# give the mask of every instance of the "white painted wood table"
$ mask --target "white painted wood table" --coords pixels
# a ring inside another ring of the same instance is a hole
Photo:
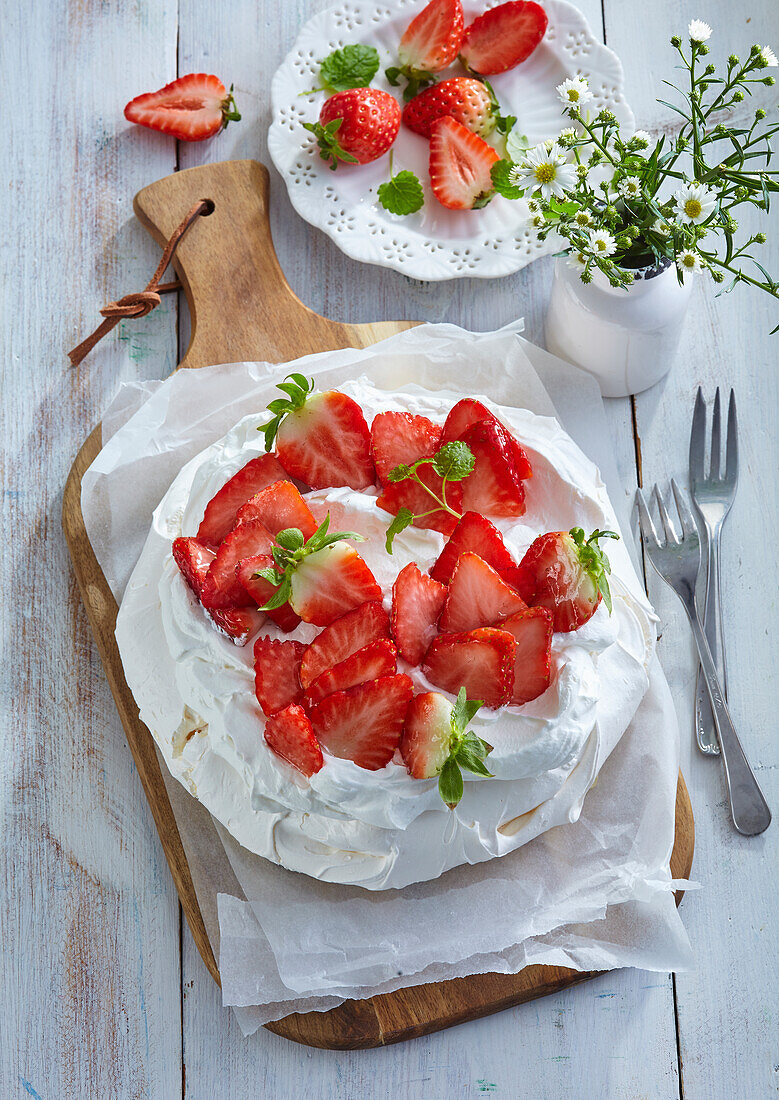
[[[263,1031],[245,1041],[193,947],[77,593],[60,526],[61,492],[72,458],[122,381],[165,377],[177,362],[187,321],[172,296],[148,318],[120,326],[78,370],[69,369],[64,352],[91,329],[103,303],[146,284],[159,253],[132,216],[131,197],[140,187],[179,168],[232,157],[265,159],[270,78],[301,24],[322,0],[108,0],[74,3],[3,1],[0,43],[4,152],[0,164],[4,201],[2,351],[2,764],[0,768],[4,892],[0,900],[3,988],[0,1012],[0,1095],[4,1098],[279,1098],[551,1098],[768,1100],[779,1083],[776,921],[776,824],[760,839],[742,839],[729,824],[720,767],[692,749],[693,651],[681,608],[653,575],[648,585],[663,621],[660,653],[676,699],[683,736],[682,759],[698,825],[694,876],[706,888],[686,896],[682,908],[699,964],[690,975],[617,972],[559,995],[398,1047],[355,1053],[311,1051]],[[724,539],[724,599],[732,710],[773,811],[779,810],[776,722],[777,616],[777,340],[767,335],[778,319],[768,296],[741,290],[715,301],[711,284],[696,288],[677,366],[666,382],[637,399],[607,402],[625,490],[684,472],[694,388],[735,385],[741,418],[742,480]],[[313,309],[342,320],[421,318],[488,330],[523,314],[530,339],[540,342],[552,268],[548,259],[501,281],[420,285],[389,271],[358,266],[294,214],[275,171],[272,175],[273,231],[281,262],[293,288]],[[744,52],[754,40],[779,46],[779,11],[774,0],[735,6],[725,0],[682,1],[583,0],[586,15],[626,63],[628,96],[644,128],[672,131],[674,116],[654,102],[673,58],[666,39],[696,16],[713,24],[712,53]],[[210,143],[185,147],[125,123],[121,109],[132,96],[190,71],[212,70],[234,83],[243,120]],[[775,216],[767,266],[779,270]]]

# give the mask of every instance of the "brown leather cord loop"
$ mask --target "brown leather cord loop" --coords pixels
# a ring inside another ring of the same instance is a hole
[[[153,276],[144,291],[128,294],[117,301],[109,303],[99,311],[105,319],[93,333],[67,354],[72,365],[77,366],[101,339],[123,319],[144,317],[161,303],[161,295],[179,289],[181,284],[177,280],[164,284],[158,283],[173,257],[180,241],[197,218],[212,211],[213,205],[207,200],[201,200],[193,206],[168,240],[162,256]]]

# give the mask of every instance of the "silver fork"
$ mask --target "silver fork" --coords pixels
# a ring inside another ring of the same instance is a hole
[[[734,500],[738,474],[738,446],[735,396],[731,389],[729,400],[724,477],[720,475],[721,428],[720,403],[720,389],[716,390],[712,415],[711,438],[711,455],[708,478],[705,473],[706,430],[707,410],[700,387],[696,397],[689,447],[689,471],[691,496],[705,527],[707,535],[708,564],[703,617],[704,628],[724,693],[727,699],[727,682],[720,597],[720,568],[719,545],[721,528]],[[706,755],[718,755],[720,751],[706,685],[699,667],[696,682],[694,725],[698,748]]]
[[[690,507],[673,479],[671,484],[682,528],[681,538],[677,536],[664,500],[656,484],[654,493],[665,536],[664,543],[659,540],[641,491],[637,490],[637,506],[645,551],[655,569],[680,598],[690,622],[709,696],[722,755],[732,816],[736,829],[742,834],[751,836],[762,833],[771,822],[771,814],[740,743],[720,685],[714,660],[698,614],[695,598],[696,584],[701,565],[700,537]]]

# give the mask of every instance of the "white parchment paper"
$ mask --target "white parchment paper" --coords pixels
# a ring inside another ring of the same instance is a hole
[[[691,948],[674,903],[668,863],[673,842],[679,731],[665,678],[654,660],[647,693],[633,721],[605,763],[577,822],[556,827],[507,857],[474,867],[457,868],[433,882],[377,893],[319,882],[276,866],[245,850],[162,768],[209,936],[219,958],[224,1004],[233,1005],[245,1034],[292,1011],[327,1010],[349,997],[364,997],[409,985],[483,972],[513,973],[532,963],[558,964],[584,970],[634,966],[663,971],[690,967]],[[290,364],[243,363],[179,372],[164,382],[123,386],[103,420],[103,448],[82,480],[82,510],[96,557],[118,602],[143,546],[153,511],[182,465],[224,434],[247,412],[264,408]],[[521,322],[495,333],[473,334],[450,325],[422,325],[365,350],[348,349],[299,359],[293,368],[316,377],[323,388],[362,374],[388,391],[413,382],[433,390],[446,388],[555,416],[600,469],[625,533],[629,532],[625,491],[618,480],[600,394],[594,379],[520,339]],[[621,555],[634,551],[629,539],[619,545]]]

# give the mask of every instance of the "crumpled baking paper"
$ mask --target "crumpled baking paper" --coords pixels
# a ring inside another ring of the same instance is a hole
[[[293,1012],[330,1009],[348,998],[361,998],[407,986],[485,972],[513,973],[536,962],[587,970],[632,966],[661,971],[689,969],[692,950],[673,901],[673,889],[691,885],[672,881],[668,865],[674,837],[674,809],[679,757],[677,723],[667,685],[656,658],[651,665],[649,689],[632,723],[603,766],[577,822],[556,827],[505,858],[454,869],[433,882],[377,893],[321,882],[274,865],[242,848],[161,766],[210,939],[219,960],[224,1003],[233,1006],[244,1033]],[[176,373],[164,382],[124,385],[103,420],[103,448],[82,480],[82,508],[90,540],[111,589],[119,602],[141,550],[153,511],[181,467],[252,409],[263,409],[290,365],[239,363]],[[316,377],[321,388],[361,375],[389,391],[411,382],[433,390],[446,388],[555,416],[600,469],[625,533],[629,531],[625,493],[618,479],[600,394],[594,379],[521,339],[521,322],[492,333],[473,334],[451,325],[421,325],[364,350],[351,349],[306,356],[293,368]]]

